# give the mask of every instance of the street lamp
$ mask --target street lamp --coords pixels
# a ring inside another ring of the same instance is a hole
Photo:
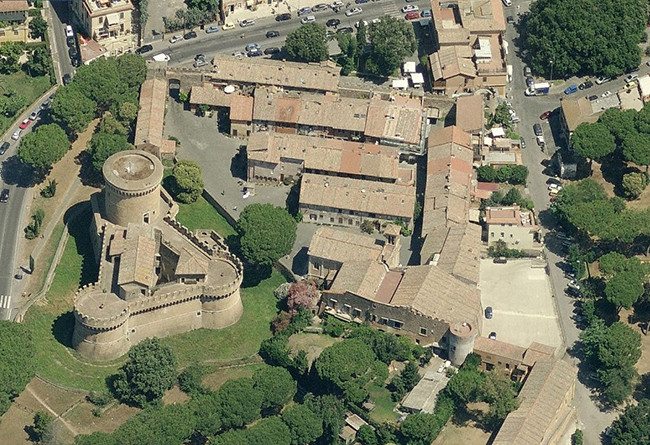
[[[552,84],[553,76],[553,60],[549,60],[550,65],[551,69],[550,74],[550,81]]]

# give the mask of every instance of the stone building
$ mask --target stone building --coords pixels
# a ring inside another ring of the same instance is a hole
[[[107,51],[107,55],[117,55],[134,50],[137,45],[137,33],[134,28],[133,16],[135,8],[130,0],[72,0],[71,8],[81,29],[86,36],[96,41]]]
[[[532,342],[528,348],[527,348],[493,339],[482,337],[478,337],[475,342],[473,352],[481,357],[481,370],[488,372],[492,371],[501,373],[506,376],[518,382],[523,381],[537,361],[542,359],[555,357],[556,348],[536,342]]]
[[[93,195],[91,202],[94,214],[91,230],[96,260],[99,264],[98,281],[77,290],[74,306],[75,325],[72,345],[85,358],[98,361],[114,359],[126,353],[130,347],[149,337],[162,337],[200,328],[219,329],[236,323],[243,312],[239,289],[243,276],[243,266],[239,259],[230,253],[222,237],[212,231],[191,232],[174,220],[178,207],[161,186],[164,166],[156,156],[141,150],[130,150],[111,155],[102,167],[106,185],[102,194]]]
[[[2,0],[0,3],[0,23],[2,24],[0,28],[0,43],[11,42],[27,42],[30,34],[28,25],[29,19],[28,15],[29,3],[25,0]]]
[[[541,233],[534,214],[532,210],[522,210],[518,205],[507,207],[486,207],[484,219],[486,230],[486,238],[488,245],[492,245],[497,241],[505,241],[507,248],[529,251],[541,251],[543,247],[541,240]]]
[[[134,140],[134,144],[137,149],[145,150],[153,154],[162,159],[173,158],[176,152],[176,142],[163,137],[168,86],[166,79],[150,78],[144,81],[140,89],[139,108],[136,124]]]

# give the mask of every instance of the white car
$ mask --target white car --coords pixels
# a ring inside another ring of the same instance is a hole
[[[601,76],[596,79],[595,83],[599,85],[607,82],[611,81],[611,78],[603,76]]]
[[[413,11],[418,11],[419,9],[420,8],[416,5],[414,5],[408,4],[410,5],[406,5],[401,9],[402,13],[405,13]]]
[[[65,31],[66,33],[66,37],[74,37],[74,33],[73,29],[70,25],[66,25]]]
[[[376,18],[372,20],[371,19],[371,23],[376,24],[376,23],[380,23],[381,21],[381,19],[380,18]]]
[[[247,27],[255,25],[255,20],[251,19],[244,19],[246,20],[241,20],[239,23],[240,27]]]
[[[332,9],[341,8],[345,5],[344,4],[342,1],[334,1],[334,2],[330,4],[330,6]]]
[[[512,5],[512,1],[510,0],[502,0],[503,4],[507,7],[508,7]]]
[[[225,22],[223,26],[222,24],[222,30],[228,30],[233,29],[235,28],[235,24],[231,22]]]
[[[364,20],[363,21],[359,21],[355,23],[355,27],[358,28],[362,25],[361,24],[362,22],[365,27],[368,27],[368,22]]]
[[[624,79],[624,80],[626,83],[630,83],[638,79],[638,74],[634,73],[627,75]]]
[[[22,130],[18,129],[16,130],[15,130],[11,137],[12,140],[18,140],[20,138]]]
[[[181,35],[176,35],[171,38],[170,38],[169,42],[172,44],[176,43],[184,39],[183,38]]]
[[[562,186],[559,185],[554,183],[552,183],[548,185],[548,189],[549,191],[553,190],[557,190],[559,192],[561,189],[562,191]]]
[[[362,9],[357,7],[350,9],[349,10],[345,12],[345,15],[349,17],[350,16],[357,15],[362,13]]]
[[[309,15],[302,18],[301,21],[302,24],[314,23],[316,20],[315,16],[311,15]]]
[[[612,92],[608,90],[603,93],[602,93],[601,97],[603,97],[603,98],[611,96],[613,94]]]
[[[157,62],[169,62],[170,60],[170,56],[166,54],[162,53],[153,56],[152,59]]]

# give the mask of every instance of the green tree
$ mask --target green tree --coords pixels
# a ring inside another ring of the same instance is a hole
[[[70,147],[70,143],[63,129],[55,124],[47,124],[39,127],[32,132],[25,135],[21,141],[18,150],[18,155],[21,161],[37,170],[44,171],[48,170],[63,157]]]
[[[628,136],[626,135],[637,132],[635,122],[637,116],[637,112],[631,109],[627,110],[622,110],[615,107],[607,109],[599,118],[597,121],[605,125],[615,138],[617,145],[621,145],[623,140]]]
[[[494,113],[490,117],[488,122],[490,127],[501,125],[507,129],[512,128],[512,118],[510,114],[510,108],[505,102],[501,102],[496,108]]]
[[[147,72],[145,59],[137,54],[127,53],[115,58],[115,62],[121,79],[132,91],[137,91],[140,87],[146,78],[146,72]]]
[[[0,45],[0,60],[3,60],[0,64],[0,74],[11,74],[20,70],[20,65],[19,60],[23,53],[26,46],[21,42],[7,42]]]
[[[101,172],[105,161],[113,154],[126,150],[133,149],[133,146],[128,141],[125,135],[121,134],[114,134],[99,132],[94,134],[90,142],[88,150],[91,155],[93,166],[97,172]]]
[[[434,414],[423,413],[409,414],[400,426],[400,432],[404,437],[406,445],[430,445],[439,432],[442,427]]]
[[[27,105],[27,101],[25,97],[13,91],[8,91],[1,95],[0,96],[0,114],[8,117],[12,117],[16,115],[21,109]]]
[[[182,203],[193,203],[199,198],[203,190],[204,185],[200,166],[196,162],[188,160],[181,160],[173,167],[170,184],[170,191],[176,200]]]
[[[289,56],[296,60],[304,62],[318,62],[326,60],[329,55],[327,46],[326,31],[324,25],[315,23],[305,24],[287,34],[284,49]]]
[[[137,104],[133,102],[127,101],[120,105],[118,112],[118,116],[121,121],[129,124],[130,125],[136,120],[139,108]]]
[[[634,172],[623,175],[622,184],[621,184],[626,197],[633,200],[638,199],[643,192],[647,186],[648,181],[648,177],[645,173]]]
[[[189,404],[174,404],[166,406],[149,407],[139,413],[120,426],[112,435],[116,445],[177,445],[183,443],[190,438],[196,426],[195,419]]]
[[[487,425],[493,430],[498,429],[507,415],[518,407],[518,403],[516,397],[517,393],[513,384],[510,380],[496,373],[491,372],[485,374],[485,377],[478,391],[481,399],[489,403],[490,408],[486,418]]]
[[[277,416],[270,417],[265,418],[257,422],[251,427],[245,430],[246,445],[291,445],[291,433],[288,426]]]
[[[321,396],[315,396],[312,394],[307,394],[304,400],[304,404],[318,416],[323,423],[323,439],[324,443],[335,443],[341,430],[344,421],[345,407],[340,399],[334,395],[330,394],[326,394]]]
[[[276,335],[263,341],[260,346],[259,354],[267,363],[273,366],[280,366],[286,368],[292,365],[292,361],[290,354],[291,351],[288,344],[288,337],[285,335]]]
[[[37,411],[33,419],[33,425],[32,430],[34,435],[34,439],[38,442],[48,443],[52,439],[53,433],[52,429],[53,425],[54,418],[46,412],[42,411]]]
[[[291,375],[285,368],[277,367],[265,367],[255,371],[252,377],[255,389],[262,395],[262,401],[261,406],[263,410],[270,412],[278,412],[287,403],[292,400],[296,392],[297,386]]]
[[[71,133],[76,133],[81,132],[85,129],[95,116],[97,105],[93,100],[87,97],[77,88],[75,84],[70,85],[59,88],[52,101],[51,106],[51,112],[54,120],[58,122]]]
[[[216,402],[220,415],[223,428],[240,428],[260,418],[260,414],[262,402],[262,395],[254,386],[253,380],[249,378],[241,378],[234,380],[230,380],[224,383],[217,393]]]
[[[636,405],[629,404],[620,416],[611,424],[611,441],[612,445],[635,445],[650,442],[650,399],[643,399]]]
[[[571,137],[571,146],[580,155],[590,160],[599,160],[613,152],[616,147],[614,137],[606,126],[601,123],[597,122],[595,123],[583,123],[577,126]]]
[[[419,369],[417,365],[414,362],[410,361],[405,366],[403,370],[401,371],[400,376],[404,384],[406,391],[411,391],[417,384],[420,381],[421,377],[418,371]]]
[[[376,434],[372,427],[368,425],[364,424],[358,429],[356,436],[357,441],[362,445],[379,445]]]
[[[341,74],[346,76],[356,69],[358,64],[358,58],[357,49],[358,47],[356,38],[353,34],[347,33],[336,34],[337,41],[341,52],[339,62],[342,66]]]
[[[366,61],[366,71],[379,76],[388,76],[397,70],[406,57],[411,56],[417,48],[417,44],[413,30],[412,25],[400,18],[386,16],[378,23],[373,23],[369,28],[369,36],[370,46],[367,60]]]
[[[289,407],[282,412],[282,419],[288,427],[290,432],[292,445],[306,445],[312,443],[323,434],[323,428],[321,419],[312,411],[306,406],[301,404],[297,404]]]
[[[623,141],[623,154],[625,159],[638,165],[646,167],[646,173],[648,173],[648,169],[650,166],[650,134],[646,133],[631,133],[627,135]]]
[[[130,131],[125,127],[123,123],[118,120],[112,113],[106,112],[102,117],[98,128],[98,132],[111,134],[115,134],[127,136]]]
[[[583,445],[584,442],[582,430],[578,429],[572,434],[571,439],[571,445]]]
[[[50,55],[45,46],[37,47],[29,54],[27,63],[25,64],[25,68],[31,76],[44,76],[48,74],[50,70]]]
[[[608,301],[617,307],[618,312],[623,308],[629,309],[637,302],[644,292],[644,279],[636,273],[632,271],[622,271],[615,274],[612,278],[608,280],[605,286],[605,296]]]
[[[113,380],[113,388],[117,397],[126,403],[141,407],[148,405],[161,399],[165,391],[171,388],[176,381],[176,361],[170,348],[162,345],[157,338],[149,338],[131,348],[128,354],[128,359]]]
[[[193,415],[195,423],[195,431],[203,437],[209,437],[215,435],[222,430],[222,425],[220,407],[220,396],[215,392],[207,391],[203,393],[194,393],[187,404],[189,409]]]
[[[461,369],[450,379],[446,388],[447,393],[460,404],[465,404],[476,401],[479,396],[479,392],[484,381],[484,375],[476,369]]]
[[[357,69],[361,71],[363,67],[365,49],[368,42],[367,27],[364,22],[360,20],[356,35],[354,39],[356,44],[355,52],[357,60]]]
[[[237,228],[240,235],[241,250],[245,258],[253,264],[269,266],[283,256],[291,252],[296,236],[297,223],[285,209],[268,204],[250,204],[243,210],[238,221]]]
[[[30,35],[32,39],[42,39],[45,37],[45,33],[47,29],[47,23],[40,14],[33,17],[29,23]]]
[[[178,375],[178,383],[181,390],[190,395],[198,394],[206,392],[206,389],[203,385],[202,380],[205,373],[205,369],[200,363],[192,363]]]

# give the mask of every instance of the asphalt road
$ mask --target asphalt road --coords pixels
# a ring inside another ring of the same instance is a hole
[[[67,74],[72,75],[75,70],[70,61],[68,54],[68,48],[66,43],[65,26],[70,23],[69,1],[65,0],[50,0],[50,11],[51,25],[48,30],[54,36],[54,48],[52,49],[53,61],[58,67],[61,77]],[[59,77],[58,82],[62,81]]]
[[[287,34],[301,25],[300,19],[294,11],[291,20],[278,22],[272,17],[257,19],[255,25],[244,28],[238,26],[234,29],[224,31],[220,29],[218,33],[208,34],[200,29],[196,29],[198,38],[170,44],[169,40],[172,35],[182,35],[182,31],[167,34],[165,40],[152,43],[154,50],[143,56],[149,58],[156,54],[164,53],[170,56],[169,66],[185,64],[191,62],[196,54],[205,54],[208,61],[214,53],[232,53],[236,51],[244,51],[244,47],[250,43],[258,43],[263,50],[269,47],[282,47]],[[340,27],[353,27],[357,21],[364,20],[369,22],[373,19],[388,15],[402,18],[401,8],[407,4],[416,5],[421,9],[430,9],[430,2],[423,0],[407,3],[402,0],[380,0],[359,5],[353,4],[349,7],[359,6],[363,13],[349,17],[345,16],[344,12],[336,13],[330,9],[312,14],[316,17],[316,23],[324,24],[329,19],[336,18],[341,21]],[[265,35],[270,30],[279,31],[280,37],[267,39]]]

